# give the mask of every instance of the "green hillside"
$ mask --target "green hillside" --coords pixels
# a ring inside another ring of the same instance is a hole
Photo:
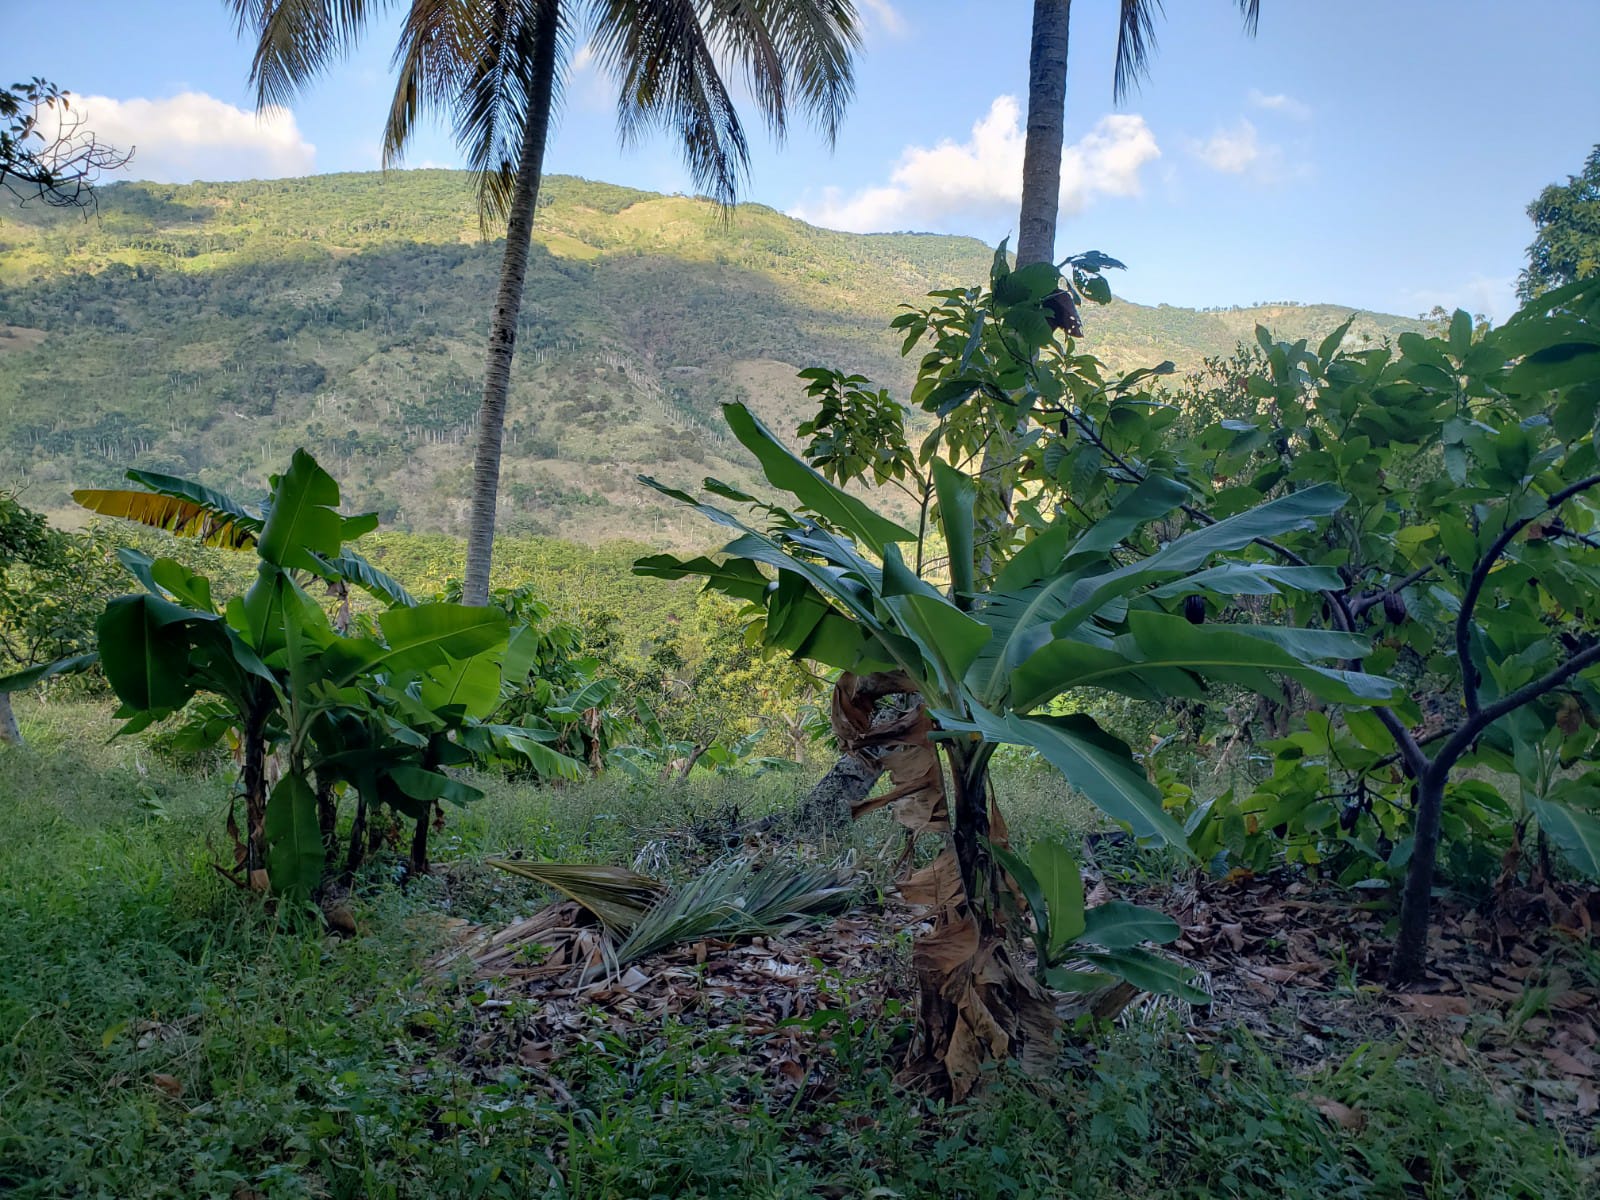
[[[181,186],[125,183],[104,189],[93,218],[38,208],[0,208],[0,485],[25,484],[32,505],[64,513],[70,488],[113,482],[128,465],[183,474],[250,496],[297,444],[311,445],[359,503],[403,527],[459,533],[464,527],[482,342],[500,251],[481,237],[467,176],[443,170]],[[794,370],[817,361],[849,368],[901,389],[911,374],[886,326],[897,306],[934,289],[983,279],[992,250],[972,239],[917,234],[851,235],[816,229],[762,206],[748,205],[725,217],[705,202],[558,177],[545,184],[520,334],[502,492],[505,530],[591,540],[622,535],[664,543],[704,538],[632,481],[639,470],[686,483],[712,472],[738,481],[748,474],[717,413],[718,402],[741,396],[783,429],[803,410]],[[1325,332],[1349,313],[1326,305],[1217,312],[1118,303],[1091,315],[1091,347],[1115,364],[1133,367],[1171,357],[1183,367],[1229,348],[1260,319],[1286,334]],[[1416,326],[1410,320],[1364,313],[1356,330],[1376,338]]]

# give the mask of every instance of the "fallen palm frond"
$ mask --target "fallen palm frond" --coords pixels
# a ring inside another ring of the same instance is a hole
[[[617,963],[624,964],[663,948],[709,936],[725,938],[784,933],[817,917],[846,910],[855,893],[847,868],[771,864],[759,867],[748,859],[737,858],[713,865],[682,887],[668,893],[646,912],[615,951]]]
[[[477,975],[552,975],[577,967],[585,980],[669,947],[708,938],[729,940],[759,935],[783,935],[817,919],[848,910],[857,893],[850,861],[828,867],[799,864],[760,864],[743,857],[718,862],[682,886],[671,890],[658,881],[623,868],[493,859],[489,865],[552,887],[570,900],[442,956],[435,963],[436,970],[467,957]],[[604,936],[574,920],[583,909],[603,926]],[[540,947],[537,964],[530,964],[527,950]]]
[[[593,914],[614,937],[626,937],[645,914],[659,901],[666,888],[660,881],[620,867],[518,860],[488,859],[487,865],[533,880],[561,893]]]

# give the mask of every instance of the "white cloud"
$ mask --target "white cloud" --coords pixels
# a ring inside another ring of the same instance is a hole
[[[82,121],[82,132],[92,131],[99,142],[135,154],[131,163],[118,177],[168,182],[297,176],[311,173],[315,167],[315,146],[305,140],[291,111],[273,106],[258,113],[246,111],[203,93],[187,92],[165,99],[115,99],[95,95],[72,97],[70,117]]]
[[[1258,108],[1281,113],[1298,120],[1305,120],[1313,114],[1309,106],[1293,97],[1283,93],[1267,94],[1253,87],[1248,94],[1249,103]]]
[[[861,0],[861,6],[870,14],[866,24],[869,31],[879,29],[892,37],[900,37],[907,33],[909,27],[905,18],[889,0]]]
[[[972,128],[971,137],[962,143],[947,139],[932,147],[910,146],[904,149],[888,183],[862,189],[847,195],[839,188],[824,188],[819,198],[802,200],[790,214],[821,226],[859,232],[947,227],[954,218],[990,219],[1014,209],[1020,200],[1024,143],[1020,104],[1013,96],[1000,96]],[[1140,169],[1161,155],[1155,138],[1141,115],[1122,114],[1103,117],[1085,137],[1063,150],[1061,201],[1063,215],[1076,214],[1097,196],[1132,196],[1141,193]]]
[[[1203,141],[1195,140],[1190,143],[1189,150],[1206,165],[1214,170],[1229,174],[1241,174],[1262,159],[1264,152],[1259,142],[1256,129],[1250,121],[1242,119],[1233,129],[1219,129]]]

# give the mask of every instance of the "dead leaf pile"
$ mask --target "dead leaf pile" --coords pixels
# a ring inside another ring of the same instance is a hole
[[[1586,1142],[1600,1112],[1600,993],[1594,975],[1578,972],[1573,943],[1595,944],[1600,915],[1600,892],[1546,887],[1541,893],[1499,897],[1494,911],[1486,913],[1448,902],[1439,903],[1426,986],[1397,994],[1383,986],[1391,935],[1385,928],[1391,911],[1386,899],[1301,880],[1242,877],[1231,880],[1189,882],[1150,890],[1143,898],[1178,918],[1184,933],[1171,949],[1203,973],[1215,1003],[1191,1014],[1192,1032],[1205,1040],[1241,1024],[1289,1062],[1309,1071],[1345,1054],[1353,1044],[1390,1038],[1470,1070],[1525,1110],[1553,1119],[1581,1143]]]
[[[460,971],[479,983],[467,1003],[471,1018],[457,1050],[459,1060],[487,1081],[511,1065],[533,1072],[532,1087],[543,1086],[561,1100],[563,1088],[543,1070],[563,1055],[594,1047],[614,1055],[617,1037],[661,1037],[670,1025],[723,1031],[748,1052],[751,1075],[761,1075],[778,1094],[827,1088],[832,1054],[827,1036],[840,1018],[882,1020],[887,1000],[908,1000],[906,921],[883,911],[859,910],[825,924],[782,936],[735,942],[706,940],[660,952],[585,984],[582,979],[603,959],[601,933],[580,907],[568,901],[492,935],[477,934],[435,962],[436,969]]]

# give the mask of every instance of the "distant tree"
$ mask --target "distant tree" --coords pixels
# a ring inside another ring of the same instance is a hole
[[[1569,177],[1567,184],[1549,184],[1526,210],[1536,229],[1536,237],[1528,249],[1529,263],[1519,277],[1517,295],[1525,303],[1550,290],[1600,272],[1600,145],[1593,147],[1580,174]]]
[[[1065,115],[1065,96],[1071,0],[1034,0],[1022,195],[1017,246],[1017,266],[1054,260]],[[1120,0],[1119,36],[1116,50],[1113,99],[1121,103],[1147,72],[1155,47],[1154,18],[1162,9],[1161,0]],[[1258,24],[1260,0],[1236,0],[1249,34],[1254,35]]]
[[[103,539],[93,533],[73,534],[51,529],[42,515],[21,504],[13,493],[0,491],[0,743],[21,744],[21,735],[11,708],[10,695],[74,665],[60,661],[88,652],[93,642],[93,624],[108,596],[118,589],[123,573]]]
[[[724,74],[738,70],[772,134],[784,135],[792,106],[801,107],[832,141],[853,89],[853,60],[859,37],[854,0],[769,0],[732,5],[720,0],[411,0],[394,60],[400,73],[383,140],[385,164],[399,160],[425,110],[446,113],[478,179],[483,221],[506,221],[506,246],[490,327],[475,457],[463,600],[477,606],[487,602],[506,405],[529,250],[553,109],[571,65],[573,47],[583,41],[618,84],[619,129],[626,145],[654,126],[676,134],[696,185],[731,206],[749,169],[749,143]],[[258,36],[252,74],[262,104],[286,99],[353,45],[369,17],[385,6],[360,0],[226,0],[244,26]]]
[[[30,81],[0,88],[0,186],[22,201],[37,199],[57,207],[86,207],[93,203],[93,186],[103,171],[119,169],[127,164],[133,156],[98,142],[94,134],[83,129],[83,119],[70,108],[69,93],[37,76]]]

